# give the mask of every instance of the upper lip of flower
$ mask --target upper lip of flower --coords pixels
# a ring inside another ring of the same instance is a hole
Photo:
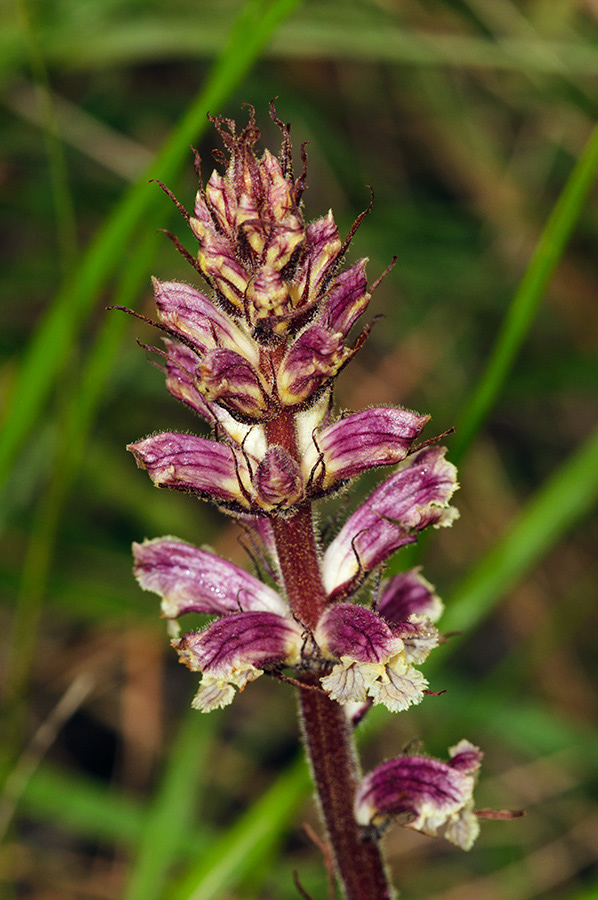
[[[439,828],[444,827],[446,838],[464,849],[470,849],[479,831],[479,824],[473,809],[473,790],[482,758],[481,750],[468,741],[463,740],[449,750],[450,759],[448,763],[424,756],[408,755],[387,761],[368,774],[358,786],[355,798],[355,815],[359,824],[367,829],[383,827],[391,818],[396,817],[410,828],[435,836]]]

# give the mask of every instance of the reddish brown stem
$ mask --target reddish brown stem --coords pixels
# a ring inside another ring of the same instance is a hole
[[[385,875],[383,863],[377,843],[362,840],[353,812],[353,806],[358,770],[351,734],[342,707],[323,693],[305,688],[299,688],[299,694],[304,742],[310,761],[320,806],[335,860],[336,872],[348,900],[388,900],[392,894]],[[326,605],[326,594],[322,583],[310,504],[303,504],[291,517],[272,519],[279,561],[288,600],[295,615],[306,627],[314,629]],[[298,455],[293,415],[284,413],[266,425],[268,443],[283,446],[297,459]]]
[[[288,519],[279,518],[273,520],[273,527],[281,570],[283,574],[287,596],[292,609],[300,622],[308,628],[314,629],[326,605],[326,596],[321,580],[313,528],[311,509],[310,505],[305,505],[294,515]]]
[[[352,740],[342,707],[323,693],[303,689],[299,691],[305,743],[310,760],[320,806],[334,855],[337,873],[348,900],[388,900],[392,897],[377,842],[362,840],[353,812],[353,800],[356,787],[357,767]]]

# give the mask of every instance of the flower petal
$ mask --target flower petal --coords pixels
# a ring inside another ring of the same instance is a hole
[[[455,467],[444,459],[445,448],[427,447],[405,460],[397,472],[384,482],[349,519],[324,553],[322,569],[324,584],[331,599],[347,596],[366,576],[370,571],[383,562],[396,550],[402,546],[415,542],[418,532],[429,525],[437,527],[451,524],[456,516],[456,510],[447,507],[449,500],[457,486]]]
[[[265,611],[233,613],[215,621],[202,632],[185,634],[181,639],[172,642],[182,661],[193,671],[200,671],[205,675],[193,705],[205,711],[230,703],[234,695],[225,687],[231,684],[242,690],[248,682],[260,676],[265,668],[281,665],[293,665],[299,662],[303,640],[301,628],[292,618]]]
[[[362,259],[348,269],[338,274],[334,279],[326,296],[322,320],[323,324],[335,332],[339,332],[346,337],[355,321],[363,314],[370,300],[370,295],[367,291],[367,282],[365,270],[368,259]]]
[[[452,760],[448,763],[421,756],[405,756],[385,762],[367,775],[358,786],[355,799],[355,815],[358,823],[365,828],[377,831],[387,825],[392,818],[411,828],[433,836],[444,826],[446,838],[464,849],[470,849],[479,831],[477,820],[472,810],[472,792],[482,756],[478,748],[466,741],[462,741],[449,751]],[[458,761],[461,754],[467,754],[470,762],[468,769],[462,769]]]
[[[395,638],[389,626],[375,613],[367,608],[349,603],[339,603],[328,608],[320,618],[314,635],[317,643],[325,656],[339,659],[344,656],[350,656],[353,660],[365,663],[379,663],[388,659],[402,649],[402,642]]]
[[[437,621],[443,610],[442,602],[435,592],[434,588],[421,574],[421,569],[418,567],[392,577],[385,583],[380,597],[376,605],[376,612],[393,626],[408,621],[412,615],[425,617],[433,622]]]
[[[195,436],[167,432],[144,439],[127,447],[134,455],[139,467],[146,468],[151,478],[158,487],[167,487],[183,491],[193,492],[219,502],[233,504],[237,507],[248,508],[250,504],[240,486],[239,473],[248,474],[247,465],[242,457],[237,459],[229,445]]]
[[[253,363],[257,362],[256,349],[251,339],[222,312],[214,304],[209,298],[192,286],[177,282],[161,282],[154,278],[153,282],[156,304],[160,321],[174,332],[193,344],[199,355],[218,347],[236,350]]]
[[[312,488],[314,494],[322,493],[332,489],[343,481],[354,477],[376,466],[396,464],[406,457],[411,446],[430,418],[404,409],[377,407],[347,416],[321,430],[313,439],[304,456],[302,464],[306,476],[311,472]]]
[[[406,651],[402,652],[388,662],[379,678],[370,685],[368,692],[373,699],[374,705],[381,704],[385,706],[392,712],[399,712],[419,703],[423,700],[425,690],[428,686],[428,682],[422,674],[410,664]]]
[[[309,276],[308,295],[312,297],[318,294],[329,269],[337,260],[342,244],[338,230],[331,209],[327,215],[307,225],[305,242],[306,252],[295,278],[298,291],[301,294],[305,288],[305,282]]]
[[[241,611],[271,611],[283,616],[287,611],[286,603],[276,592],[246,571],[214,554],[198,548],[172,537],[164,537],[133,544],[134,573],[141,587],[162,596],[162,614],[168,618],[174,618],[191,611],[203,613],[220,614]]]
[[[341,703],[356,702],[362,703],[370,696],[375,704],[383,703],[392,711],[398,711],[422,700],[427,683],[422,675],[410,664],[402,640],[394,634],[386,623],[370,610],[350,603],[341,603],[327,609],[320,619],[314,635],[316,642],[324,656],[341,660],[330,673],[321,679],[321,684],[331,697]]]
[[[238,414],[243,420],[261,419],[265,417],[269,407],[269,400],[256,370],[242,355],[230,349],[215,349],[206,353],[201,362],[196,373],[196,381],[198,388],[210,401],[217,402],[226,407],[232,415]]]
[[[266,511],[281,508],[289,508],[298,502],[303,494],[303,481],[298,463],[293,458],[282,446],[270,446],[257,468],[253,481],[257,494],[257,500]]]
[[[196,384],[195,373],[200,361],[198,355],[184,345],[168,339],[164,339],[166,350],[165,364],[166,374],[166,387],[170,394],[190,407],[211,424],[216,424],[218,406],[210,403],[198,390]]]
[[[241,312],[243,305],[243,298],[250,280],[249,276],[237,258],[236,248],[232,245],[231,241],[216,231],[212,223],[207,225],[201,220],[191,217],[189,224],[200,245],[197,256],[202,271],[208,280],[232,306]]]
[[[345,347],[342,335],[333,332],[321,325],[312,325],[305,329],[294,342],[284,358],[279,370],[277,378],[278,395],[283,405],[292,406],[302,404],[321,388],[331,377],[335,375],[353,351]]]

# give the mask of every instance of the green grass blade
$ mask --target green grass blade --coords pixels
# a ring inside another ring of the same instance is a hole
[[[206,760],[217,720],[213,717],[203,716],[196,710],[189,708],[170,756],[163,782],[152,808],[148,813],[139,850],[123,900],[153,900],[162,897],[165,880],[173,863],[180,858],[183,839],[191,829],[194,810],[200,806],[201,800],[199,786],[206,769]]]
[[[134,846],[141,840],[146,812],[141,804],[107,789],[105,785],[70,773],[62,772],[47,763],[43,763],[28,784],[20,801],[20,811],[38,821],[47,823],[91,840],[105,841],[110,844],[117,840],[127,846]]]
[[[451,452],[451,460],[458,463],[482,426],[503,387],[514,360],[528,332],[550,279],[561,258],[593,184],[598,166],[598,125],[593,131],[556,204],[541,235],[529,265],[507,313],[487,367],[476,389],[466,405],[459,422]]]
[[[56,226],[57,242],[63,276],[67,273],[74,262],[77,250],[76,225],[73,200],[70,188],[63,144],[60,138],[55,108],[42,47],[37,35],[32,12],[28,0],[20,0],[19,8],[24,34],[28,45],[30,64],[35,79],[36,97],[42,116],[44,140],[49,166],[49,172],[56,216]]]
[[[554,474],[531,500],[494,546],[451,592],[442,624],[444,630],[471,628],[483,619],[514,584],[523,577],[566,531],[581,520],[598,501],[598,429],[586,441]],[[457,639],[453,639],[449,646],[453,646]]]
[[[40,324],[25,354],[15,381],[0,434],[0,485],[5,482],[17,453],[41,412],[83,322],[92,309],[113,271],[120,263],[129,241],[138,227],[153,230],[159,223],[156,219],[156,204],[160,197],[154,186],[148,186],[144,178],[130,189],[95,239],[72,276],[58,294]],[[196,141],[206,126],[206,114],[223,103],[257,58],[276,27],[300,0],[247,0],[231,30],[229,40],[205,85],[157,156],[146,176],[172,182],[188,152],[189,143]]]
[[[490,37],[442,30],[425,30],[397,23],[396,16],[372,13],[371,5],[339,2],[306,5],[305,13],[279,30],[265,54],[269,58],[311,59],[315,57],[424,67],[507,71],[530,73],[549,73],[562,77],[595,76],[598,72],[598,51],[592,38],[556,38],[530,35]],[[200,25],[181,16],[162,15],[157,11],[147,10],[144,16],[128,17],[124,11],[117,24],[109,17],[105,18],[93,44],[85,46],[75,33],[54,28],[46,30],[47,56],[53,66],[85,72],[99,68],[212,57],[226,35],[226,23],[221,9],[207,5]],[[0,32],[0,74],[9,65],[16,69],[25,55],[22,36],[9,27]]]
[[[239,881],[268,855],[281,839],[285,832],[285,827],[309,791],[309,773],[304,759],[298,759],[227,833],[215,843],[207,847],[179,884],[164,894],[165,900],[220,900],[228,889]]]

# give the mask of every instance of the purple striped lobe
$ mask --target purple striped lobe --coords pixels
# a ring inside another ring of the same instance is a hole
[[[304,471],[311,473],[313,495],[331,490],[343,482],[375,467],[396,464],[404,459],[429,418],[404,409],[376,407],[349,415],[324,428],[314,436],[312,443],[304,455],[303,463]]]
[[[147,470],[152,480],[157,486],[196,493],[219,503],[230,503],[242,508],[248,508],[250,504],[239,483],[239,473],[247,474],[247,466],[242,458],[236,459],[231,447],[226,444],[190,435],[166,432],[144,439],[127,447],[135,456],[138,466]]]
[[[324,584],[331,599],[346,597],[375,568],[401,547],[414,542],[419,531],[430,525],[437,527],[451,524],[456,515],[456,511],[448,507],[448,503],[457,485],[455,467],[444,459],[445,448],[428,447],[409,457],[401,464],[397,472],[385,481],[348,520],[324,553],[322,569]]]
[[[195,547],[176,538],[166,537],[133,544],[134,573],[141,587],[162,597],[162,612],[165,617],[173,619],[187,612],[196,612],[220,615],[240,611],[271,611],[283,616],[287,611],[286,604],[276,592],[244,570],[214,554]]]
[[[444,837],[464,849],[470,849],[479,831],[478,821],[472,809],[473,803],[472,794],[482,755],[478,748],[464,740],[449,751],[451,758],[449,763],[422,756],[405,756],[387,761],[368,774],[358,786],[355,799],[355,815],[358,823],[367,830],[379,831],[395,818],[402,824],[429,835],[436,836],[440,828],[444,828]],[[468,760],[466,766],[460,763],[464,759]]]
[[[376,605],[376,612],[392,625],[397,625],[408,621],[412,615],[426,618],[433,622],[437,621],[443,610],[443,605],[440,599],[436,594],[433,587],[421,574],[421,569],[418,567],[392,577],[383,586],[381,595]]]

